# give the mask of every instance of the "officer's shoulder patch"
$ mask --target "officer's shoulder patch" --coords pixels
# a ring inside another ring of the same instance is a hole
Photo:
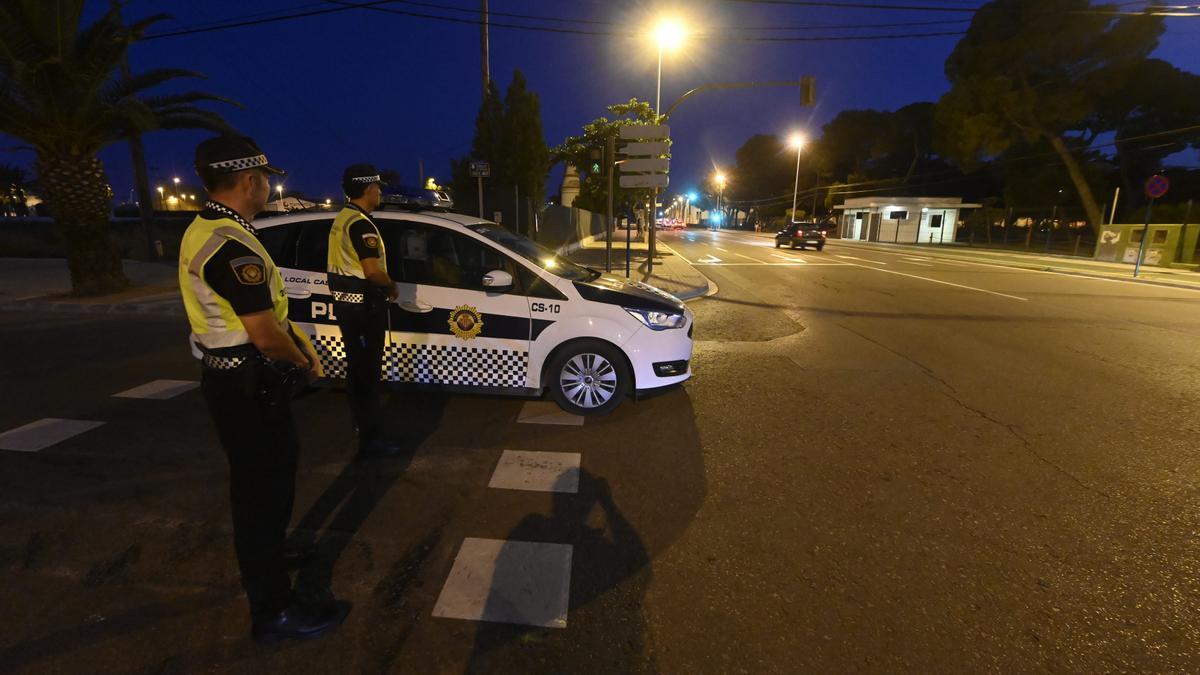
[[[379,238],[377,234],[372,232],[373,233],[363,233],[362,238],[365,246],[372,249],[375,249],[379,247]]]
[[[239,283],[246,285],[257,285],[266,282],[265,264],[263,260],[256,256],[243,256],[230,261],[231,266]]]

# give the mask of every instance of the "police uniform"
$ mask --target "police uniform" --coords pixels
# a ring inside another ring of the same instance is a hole
[[[191,331],[191,345],[203,368],[201,389],[230,467],[230,494],[236,556],[258,639],[260,626],[270,626],[267,637],[298,637],[316,634],[302,629],[328,628],[328,619],[314,619],[312,611],[303,617],[287,616],[293,593],[285,559],[285,539],[292,512],[299,445],[290,407],[293,380],[303,374],[293,364],[272,363],[255,348],[239,316],[269,310],[281,329],[291,334],[286,293],[278,268],[256,236],[255,228],[230,207],[210,199],[185,231],[180,247],[179,283]],[[250,140],[224,137],[201,143],[196,154],[198,171],[231,173],[259,167],[280,174]]]
[[[385,443],[380,437],[380,382],[385,332],[388,328],[388,306],[385,290],[371,283],[366,277],[362,261],[369,258],[376,259],[380,268],[387,274],[387,256],[385,244],[378,228],[367,213],[348,200],[336,217],[330,230],[328,249],[328,285],[334,301],[334,310],[343,339],[347,364],[347,393],[355,425],[359,429],[359,453],[367,453]],[[354,165],[343,178],[345,183],[362,183],[381,182],[378,173],[369,165]]]

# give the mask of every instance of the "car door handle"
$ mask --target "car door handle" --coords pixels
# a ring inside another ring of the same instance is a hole
[[[305,289],[287,289],[286,294],[289,298],[302,299],[308,298],[312,296],[312,292]]]
[[[433,310],[433,306],[417,301],[411,301],[407,300],[399,303],[401,308],[406,311],[416,313],[427,313]]]

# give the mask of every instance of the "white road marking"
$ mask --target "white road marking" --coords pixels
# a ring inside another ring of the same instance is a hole
[[[580,453],[540,452],[505,450],[502,455],[489,483],[490,488],[551,492],[577,493],[578,489],[581,460]]]
[[[561,628],[567,627],[571,566],[573,550],[571,545],[472,538],[465,538],[433,610],[433,616],[437,617]]]
[[[928,281],[933,283],[955,287],[1022,301],[1028,301],[1028,298],[1021,297],[975,287],[958,284],[907,273],[890,270],[884,270],[854,263],[845,263],[845,264],[875,271],[892,274]]]
[[[700,264],[712,264],[721,262],[721,259],[714,256],[710,254],[700,259],[696,262]]]
[[[795,256],[791,256],[778,253],[771,253],[772,257],[774,257],[794,262],[799,262],[807,265],[807,261],[804,260]]]
[[[860,258],[858,257],[835,254],[836,257],[844,259],[856,260],[869,263],[881,265],[887,265],[886,262],[877,261],[873,260]]]
[[[576,426],[584,426],[584,417],[563,411],[556,403],[549,401],[527,401],[523,406],[518,416],[518,423]]]
[[[717,250],[724,252],[728,252],[727,250],[721,247],[713,245]]]
[[[179,380],[164,379],[153,381],[113,395],[114,397],[161,400],[167,400],[200,386],[200,382]]]
[[[752,261],[765,264],[766,261],[761,260],[753,257],[738,253],[733,254]]]
[[[103,425],[105,422],[52,418],[45,418],[0,434],[0,450],[27,452],[37,452],[63,441]]]

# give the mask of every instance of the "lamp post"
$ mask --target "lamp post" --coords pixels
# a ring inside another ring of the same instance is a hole
[[[801,152],[804,146],[806,140],[803,134],[798,133],[794,133],[789,140],[790,145],[796,149],[796,164],[791,222],[796,223],[796,215],[798,192],[798,179],[799,173]]]
[[[283,192],[284,188],[282,184],[277,184],[276,189],[278,194],[279,208],[280,212],[284,212],[283,196]]]
[[[160,199],[159,210],[165,210],[164,193],[164,186],[157,186],[157,191]]]
[[[717,209],[719,217],[718,220],[718,228],[723,220],[723,192],[727,178],[723,172],[718,171],[714,176],[714,179],[718,186],[719,193],[718,191]]]
[[[679,48],[686,36],[686,29],[677,21],[670,18],[661,18],[654,30],[654,37],[657,49],[657,67],[655,111],[655,123],[657,123],[661,107],[662,62],[664,50],[672,52]],[[656,233],[658,189],[654,188],[651,193],[651,206],[649,227],[648,246],[647,270],[652,272],[656,253]]]
[[[179,185],[182,180],[178,177],[174,177],[173,179],[175,196],[178,198],[179,196]]]

